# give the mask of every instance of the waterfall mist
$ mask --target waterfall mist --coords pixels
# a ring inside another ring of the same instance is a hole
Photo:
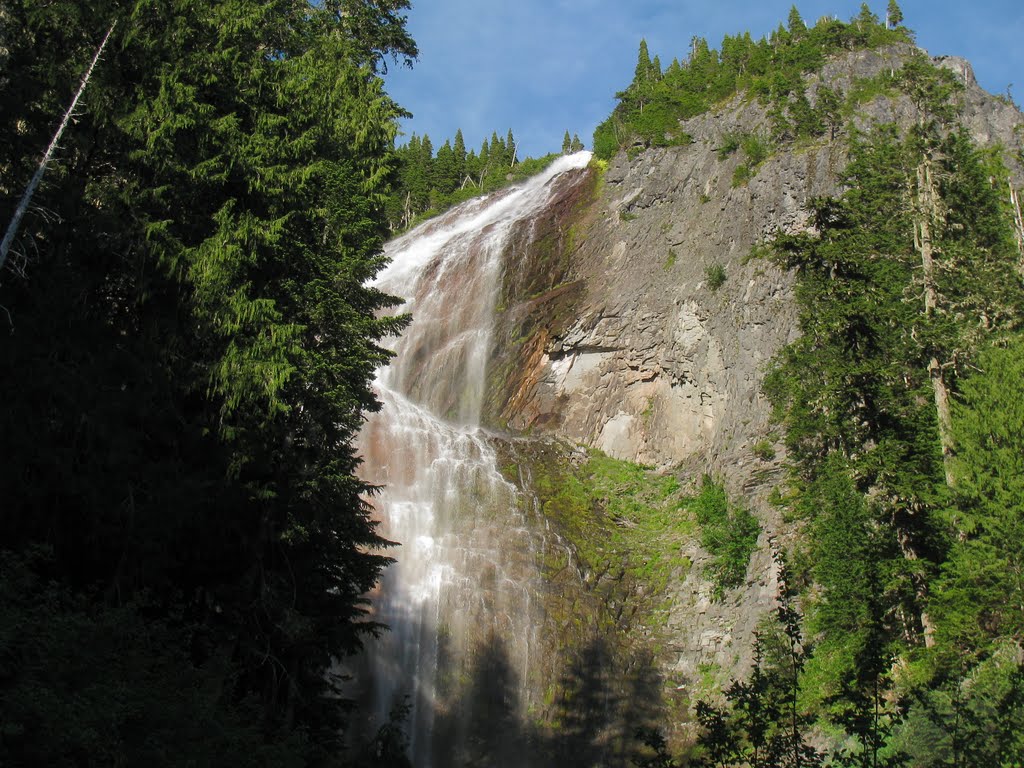
[[[360,437],[364,478],[383,489],[371,500],[381,520],[381,534],[401,546],[391,552],[398,562],[388,568],[373,599],[374,618],[391,629],[367,651],[365,676],[373,683],[363,696],[379,723],[393,705],[408,697],[410,753],[416,766],[447,765],[462,761],[480,750],[501,753],[509,766],[530,763],[517,747],[516,723],[524,721],[539,694],[528,687],[532,655],[544,626],[540,556],[546,540],[536,511],[500,473],[494,451],[480,426],[495,305],[501,290],[502,260],[511,233],[547,204],[559,176],[587,166],[589,152],[557,159],[547,171],[517,187],[461,205],[387,245],[390,262],[375,281],[378,287],[406,301],[399,311],[411,313],[413,322],[393,346],[395,359],[378,373],[376,385],[384,408],[370,418]]]

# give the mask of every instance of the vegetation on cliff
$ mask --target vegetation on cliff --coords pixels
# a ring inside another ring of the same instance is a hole
[[[620,101],[611,115],[594,130],[593,150],[598,158],[608,158],[621,149],[686,144],[691,140],[679,127],[680,121],[703,113],[742,91],[770,106],[772,140],[824,135],[839,123],[840,96],[827,87],[820,92],[814,107],[808,101],[804,76],[819,69],[827,57],[836,53],[913,40],[910,32],[900,25],[902,14],[891,8],[884,23],[863,3],[860,13],[847,24],[828,16],[807,27],[794,5],[785,26],[781,24],[771,35],[754,42],[749,33],[724,37],[719,50],[711,49],[704,38],[693,37],[687,57],[681,62],[676,58],[664,71],[657,56],[652,61],[645,41],[641,41],[633,82],[615,97]]]
[[[701,752],[709,765],[776,764],[756,747],[797,722],[786,716],[786,700],[803,723],[803,754],[795,750],[786,764],[815,765],[827,757],[808,746],[811,726],[834,747],[829,760],[840,765],[1012,765],[1024,749],[1019,720],[1024,713],[1024,637],[1019,606],[1022,508],[1015,490],[1024,448],[1018,381],[1024,296],[1019,247],[1004,194],[1010,177],[999,150],[978,149],[958,122],[958,81],[920,55],[909,57],[889,79],[914,109],[915,121],[851,130],[842,196],[811,201],[811,228],[802,234],[777,236],[772,246],[778,263],[796,271],[801,334],[778,358],[766,383],[785,431],[791,473],[781,502],[801,534],[792,556],[794,567],[777,616],[765,623],[761,646],[781,635],[802,648],[791,701],[765,682],[787,665],[763,651],[750,680],[732,685],[724,709],[703,705]]]
[[[160,0],[76,2],[4,2],[5,57],[0,75],[0,211],[12,213],[103,34],[117,21],[113,34],[16,237],[0,288],[0,349],[9,374],[0,421],[5,447],[0,482],[0,762],[6,765],[306,765],[337,761],[345,717],[332,662],[355,649],[375,625],[366,620],[363,598],[388,560],[369,514],[351,440],[377,402],[369,386],[374,369],[388,357],[377,343],[405,322],[382,313],[394,300],[365,285],[381,266],[380,249],[387,232],[382,206],[400,109],[385,95],[377,72],[386,56],[408,61],[417,51],[404,29],[405,0],[228,0],[200,3]]]
[[[746,133],[725,134],[718,155],[744,154],[732,185],[744,185],[768,153],[793,140],[846,141],[848,159],[839,196],[809,201],[810,225],[802,234],[779,234],[769,246],[776,262],[796,274],[801,336],[776,358],[766,384],[784,431],[790,477],[776,496],[796,535],[787,552],[779,608],[761,626],[753,674],[727,688],[722,701],[700,703],[696,712],[703,731],[691,759],[700,765],[1016,765],[1024,748],[1024,641],[1020,607],[1022,546],[1019,478],[1024,434],[1018,402],[1024,290],[1018,196],[1007,163],[1020,162],[1020,147],[978,147],[960,121],[961,83],[908,45],[900,63],[873,79],[855,79],[846,95],[815,77],[829,55],[913,40],[894,1],[883,24],[865,7],[848,25],[826,18],[807,28],[794,8],[787,25],[756,44],[748,36],[726,37],[718,53],[696,38],[686,61],[664,70],[641,43],[635,78],[594,138],[597,156],[689,142],[679,125],[739,92],[765,104],[769,124]],[[873,124],[861,106],[882,96],[901,103],[892,113],[910,116],[898,124]],[[654,739],[651,765],[674,764],[664,744]]]

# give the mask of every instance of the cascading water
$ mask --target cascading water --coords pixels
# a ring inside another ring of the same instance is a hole
[[[384,488],[372,501],[382,521],[381,535],[402,545],[373,599],[377,618],[391,629],[370,651],[371,700],[379,718],[406,695],[412,708],[407,723],[412,759],[417,766],[447,765],[470,757],[477,743],[497,745],[506,756],[515,755],[514,734],[502,734],[502,723],[522,717],[530,696],[524,688],[542,619],[535,597],[541,587],[536,553],[541,538],[530,525],[530,510],[498,470],[494,451],[479,426],[494,310],[500,290],[503,252],[514,229],[548,204],[556,178],[587,165],[589,152],[558,159],[548,170],[519,187],[463,205],[392,242],[385,251],[391,262],[378,276],[376,286],[407,301],[400,311],[412,313],[413,323],[393,346],[396,358],[378,373],[376,385],[384,407],[366,425],[360,437],[365,479]],[[520,754],[507,764],[528,765],[529,758]]]

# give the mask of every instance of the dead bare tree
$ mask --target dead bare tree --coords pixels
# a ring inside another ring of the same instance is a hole
[[[1020,265],[1021,270],[1024,271],[1024,216],[1022,216],[1021,207],[1018,194],[1013,185],[1012,179],[1008,179],[1008,183],[1010,196],[1010,203],[1013,211],[1014,221],[1014,229],[1018,250],[1022,258]]]
[[[116,19],[111,25],[102,41],[99,45],[73,99],[25,191],[9,223],[3,239],[0,243],[0,269],[2,269],[6,260],[11,246],[15,238],[22,219],[27,211],[36,190],[63,134],[85,89],[99,59],[117,23]]]

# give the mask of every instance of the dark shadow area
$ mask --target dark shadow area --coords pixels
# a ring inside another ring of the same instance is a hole
[[[560,694],[555,703],[553,722],[556,730],[549,736],[551,748],[552,765],[586,765],[605,764],[609,753],[614,750],[614,739],[609,716],[618,711],[624,701],[621,694],[609,681],[609,670],[612,660],[605,641],[600,638],[595,638],[569,662],[559,682]]]
[[[571,656],[560,675],[548,687],[551,703],[524,707],[524,681],[512,665],[506,641],[494,632],[461,662],[453,657],[443,637],[439,643],[438,659],[445,664],[439,673],[429,747],[422,741],[412,747],[412,762],[417,765],[431,764],[432,768],[453,768],[465,766],[493,766],[500,768],[587,768],[594,766],[621,768],[631,767],[641,745],[635,736],[638,729],[663,723],[661,683],[649,654],[624,654],[603,638],[595,637]],[[428,705],[422,697],[417,706]]]
[[[649,654],[631,654],[615,649],[604,637],[593,637],[569,662],[559,680],[560,694],[555,703],[552,729],[545,735],[547,760],[537,760],[536,765],[566,766],[629,766],[637,754],[636,729],[661,722],[661,682]]]
[[[492,632],[487,641],[480,643],[466,661],[467,674],[460,676],[459,684],[439,696],[431,748],[431,764],[437,768],[452,766],[495,766],[499,768],[512,768],[528,764],[532,750],[527,729],[520,716],[522,681],[511,665],[505,641]]]

